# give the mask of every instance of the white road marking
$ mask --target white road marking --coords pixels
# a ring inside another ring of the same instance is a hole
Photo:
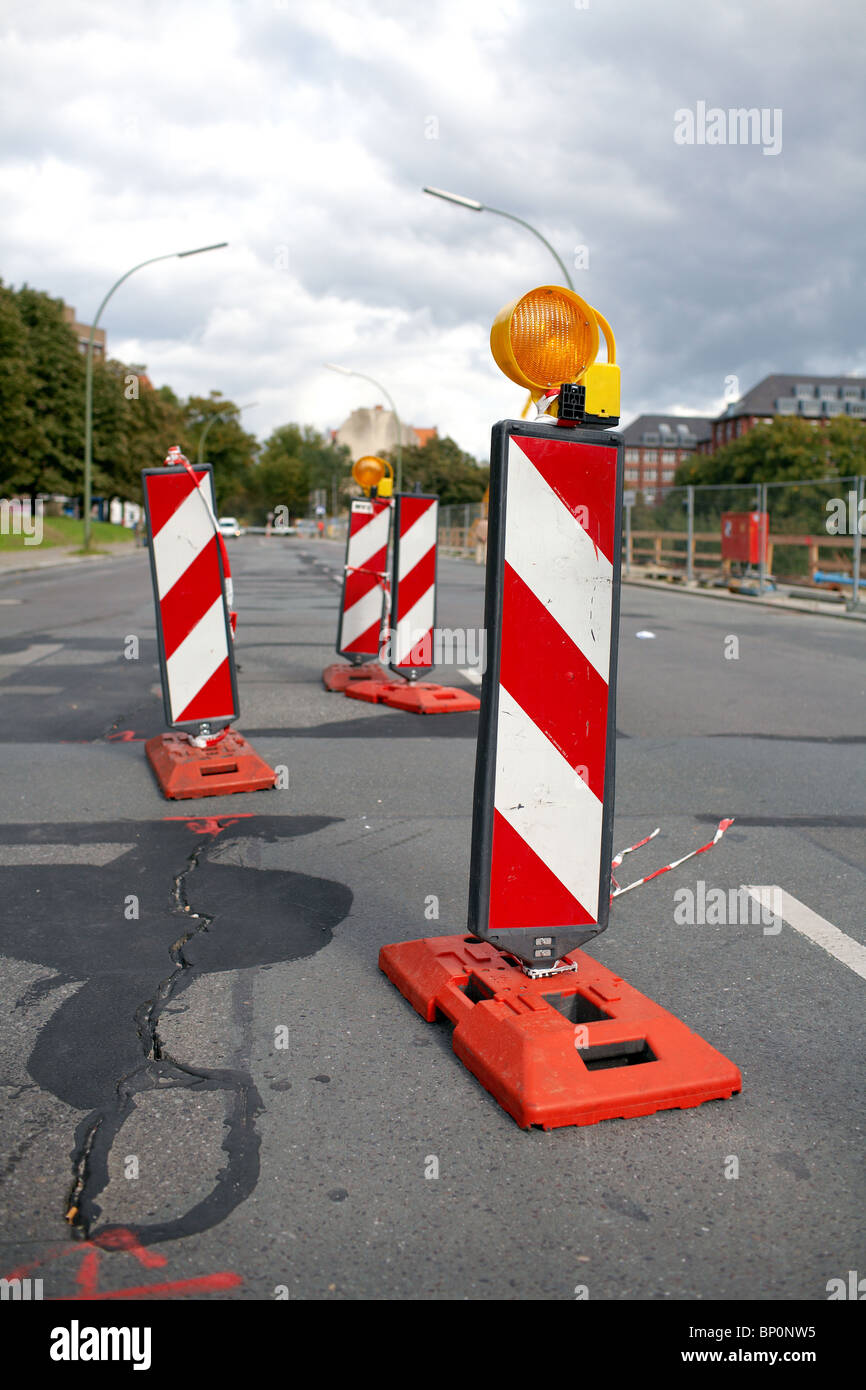
[[[774,911],[791,927],[805,936],[847,966],[856,974],[866,981],[866,948],[820,916],[793,896],[781,889],[776,888],[773,901]],[[748,893],[758,901],[762,903],[760,887],[748,886]]]
[[[14,695],[41,696],[53,696],[61,693],[63,687],[53,686],[21,685],[20,686],[0,685],[0,695],[10,694]]]
[[[655,639],[655,634],[648,630],[641,630],[636,633],[635,636],[640,639]]]
[[[480,686],[482,683],[482,675],[476,668],[458,668],[460,674],[466,678],[471,684]]]
[[[10,668],[15,669],[19,667],[32,664],[61,650],[63,643],[55,644],[31,644],[22,651],[0,654],[0,668]]]
[[[135,847],[132,843],[99,842],[79,845],[46,842],[38,844],[12,844],[0,845],[0,867],[54,866],[69,865],[88,865],[102,867],[114,861]]]

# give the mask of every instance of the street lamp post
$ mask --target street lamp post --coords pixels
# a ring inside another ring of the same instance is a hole
[[[259,403],[253,402],[239,407],[235,406],[228,407],[213,414],[207,422],[198,442],[197,453],[197,465],[201,466],[204,461],[204,442],[211,427],[217,420],[233,414],[239,414],[243,411],[252,408]]]
[[[396,490],[399,494],[402,490],[402,428],[399,416],[392,397],[380,382],[368,375],[333,363],[327,363],[323,365],[328,369],[350,376],[355,376],[365,380],[376,386],[379,391],[383,394],[388,402],[395,419],[397,427],[396,458]]]
[[[521,225],[543,243],[555,260],[564,278],[565,285],[573,291],[574,285],[567,269],[555,249],[537,229],[523,219],[506,211],[493,208],[479,201],[471,199],[436,188],[425,186],[422,192],[477,212],[487,211],[504,217]]]
[[[102,313],[113,294],[132,274],[144,267],[162,260],[186,257],[225,247],[228,243],[224,242],[177,253],[171,253],[151,258],[134,266],[118,279],[105,296],[100,305],[90,331],[87,348],[86,366],[85,418],[84,463],[84,531],[83,548],[89,551],[91,543],[92,453],[93,359],[93,347],[95,335]]]

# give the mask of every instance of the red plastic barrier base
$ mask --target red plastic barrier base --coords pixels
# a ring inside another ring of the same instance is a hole
[[[545,1129],[651,1114],[664,1108],[691,1108],[711,1099],[727,1098],[742,1088],[737,1067],[677,1019],[585,953],[576,950],[567,959],[578,964],[577,972],[532,980],[504,954],[486,942],[460,935],[423,939],[382,947],[378,965],[427,1022],[441,1013],[454,1023],[453,1051],[522,1128],[538,1125]]]
[[[438,714],[480,710],[480,698],[462,689],[444,686],[431,682],[403,682],[397,686],[388,688],[381,698],[381,702],[390,707],[420,714]]]
[[[377,661],[369,661],[361,664],[356,664],[345,662],[335,662],[325,668],[322,673],[323,684],[328,691],[344,692],[349,684],[359,680],[389,681],[391,677]]]
[[[402,679],[396,682],[392,677],[384,680],[375,679],[352,682],[345,689],[346,697],[372,703],[383,703],[390,692],[401,689],[406,683]]]
[[[189,799],[269,789],[275,784],[276,774],[253,750],[240,733],[231,731],[212,748],[198,749],[183,732],[168,732],[151,739],[145,744],[145,751],[161,790],[167,799]]]

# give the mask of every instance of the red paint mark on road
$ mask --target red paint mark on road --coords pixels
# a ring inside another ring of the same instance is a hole
[[[163,817],[164,821],[179,821],[185,823],[190,830],[197,834],[207,834],[216,835],[242,818],[250,818],[256,813],[236,813],[232,815],[220,816],[197,816],[193,817],[183,816]]]
[[[140,736],[136,735],[134,730],[122,730],[105,735],[106,741],[139,742],[145,741],[144,736]]]
[[[239,1286],[243,1283],[243,1277],[233,1271],[223,1271],[218,1273],[186,1279],[110,1291],[81,1293],[67,1299],[57,1298],[44,1301],[80,1301],[87,1300],[98,1301],[117,1300],[131,1298],[158,1298],[173,1294],[181,1294],[197,1292],[216,1292]]]
[[[83,1258],[75,1280],[79,1292],[66,1298],[58,1297],[44,1301],[99,1301],[129,1298],[164,1297],[192,1292],[217,1292],[242,1285],[243,1277],[235,1272],[226,1270],[192,1278],[144,1285],[118,1290],[99,1290],[100,1259],[107,1252],[131,1254],[146,1268],[164,1268],[168,1262],[166,1257],[141,1245],[135,1233],[127,1228],[118,1227],[84,1242],[51,1248],[44,1256],[12,1270],[2,1277],[8,1280],[26,1278],[55,1261],[71,1255],[81,1254]]]

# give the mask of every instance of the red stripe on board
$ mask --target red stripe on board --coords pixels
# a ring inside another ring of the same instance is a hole
[[[518,928],[539,928],[594,924],[595,920],[497,810],[494,813],[490,882],[489,931],[499,931]]]
[[[341,649],[344,653],[352,653],[372,655],[378,654],[380,645],[381,622],[378,620],[347,646]]]
[[[160,615],[166,660],[171,656],[221,594],[222,588],[217,557],[217,540],[214,536],[196,557],[160,602]]]
[[[176,717],[175,722],[211,719],[236,716],[232,694],[229,657],[226,657],[211,677],[205,683],[185,708]]]
[[[583,779],[599,800],[604,800],[604,789],[609,691],[606,683],[555,619],[507,562],[504,567],[500,677],[501,684],[574,769],[585,769]]]
[[[387,545],[370,557],[360,569],[350,569],[346,575],[343,611],[345,612],[375,587],[381,587],[387,566]]]
[[[148,476],[145,481],[147,487],[152,536],[156,536],[169,519],[191,493],[194,489],[193,480],[184,469],[181,473],[168,472]],[[208,476],[200,470],[195,476],[199,479]],[[204,500],[210,500],[206,492]]]
[[[432,640],[432,629],[428,629],[426,633],[420,638],[406,656],[396,664],[398,668],[432,668],[433,663],[432,658],[433,645]]]
[[[436,555],[435,543],[408,573],[398,577],[398,592],[396,598],[397,611],[400,617],[405,617],[420,599],[433,585],[435,581]]]
[[[517,436],[512,440],[532,463],[569,511],[579,522],[597,547],[612,564],[614,554],[616,476],[617,449],[613,447]]]
[[[390,505],[387,501],[375,499],[372,503],[373,512],[361,512],[353,509],[350,514],[350,537],[354,537],[369,524]]]
[[[426,511],[435,505],[436,499],[428,498],[416,498],[409,496],[403,496],[400,501],[400,536],[402,537],[419,518]]]

